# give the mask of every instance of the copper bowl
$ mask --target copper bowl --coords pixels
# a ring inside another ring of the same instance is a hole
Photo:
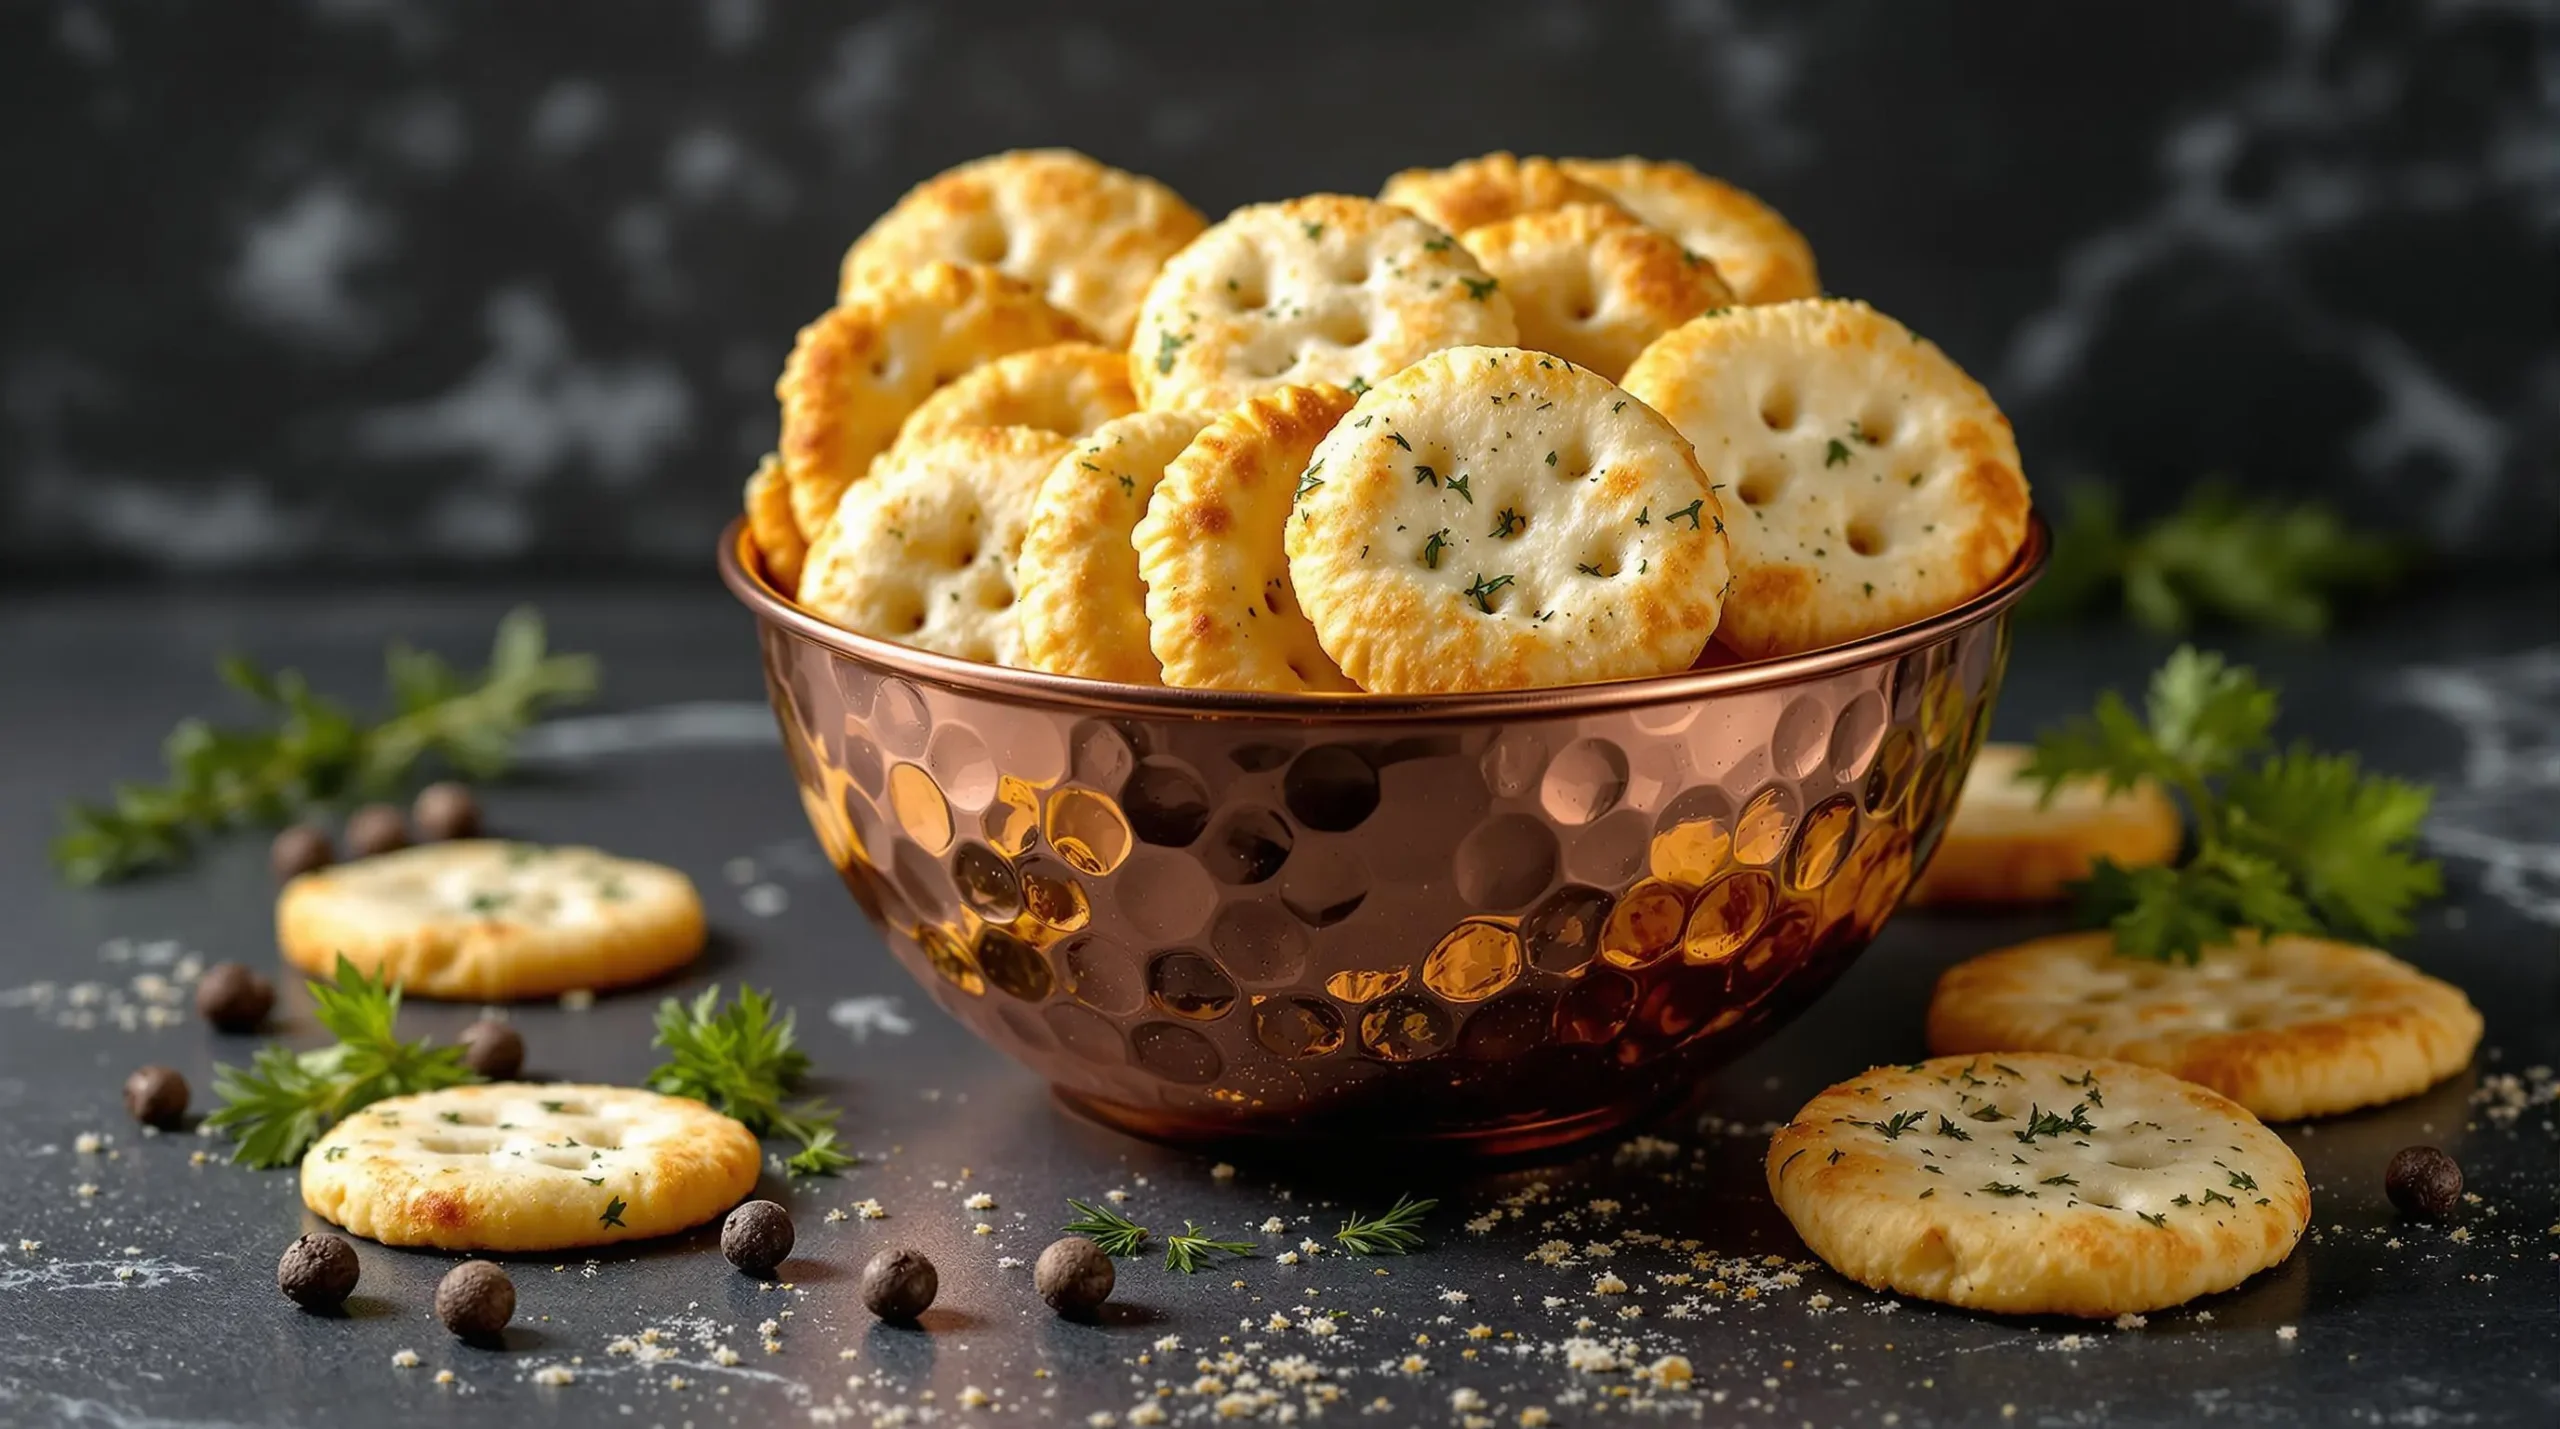
[[[1600,1131],[1646,1112],[1758,1041],[1826,988],[1880,929],[1932,852],[1991,714],[2009,647],[2009,609],[2040,573],[2049,538],[2039,521],[2014,566],[1990,591],[1945,615],[1849,645],[1762,663],[1592,686],[1425,697],[1241,694],[1117,685],[965,662],[842,631],[767,586],[740,524],[722,540],[722,577],[759,620],[768,690],[810,822],[845,883],[914,977],[974,1033],[1049,1080],[1067,1102],[1110,1123],[1154,1137],[1432,1138],[1493,1151],[1524,1150]]]

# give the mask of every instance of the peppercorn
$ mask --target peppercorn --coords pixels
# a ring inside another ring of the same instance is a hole
[[[327,832],[315,824],[299,823],[280,830],[270,845],[271,872],[279,883],[303,874],[323,868],[334,862],[335,852]]]
[[[893,1249],[880,1252],[865,1265],[860,1279],[860,1294],[866,1306],[879,1318],[911,1322],[931,1306],[938,1292],[938,1275],[932,1261],[912,1249]]]
[[[494,1019],[481,1019],[469,1025],[460,1037],[464,1063],[484,1078],[495,1081],[513,1080],[521,1070],[525,1058],[522,1036],[510,1024]]]
[[[347,1241],[333,1234],[313,1233],[300,1236],[285,1251],[277,1264],[277,1288],[305,1310],[322,1313],[334,1312],[341,1307],[359,1281],[360,1268],[357,1256]]]
[[[429,785],[420,791],[412,805],[411,818],[419,838],[430,841],[472,838],[477,835],[481,826],[480,810],[470,786],[452,780]]]
[[[723,1222],[721,1241],[723,1253],[739,1270],[761,1277],[768,1275],[790,1255],[797,1236],[791,1217],[783,1206],[768,1200],[750,1200],[733,1209]]]
[[[2387,1165],[2385,1182],[2388,1198],[2402,1214],[2424,1220],[2441,1220],[2451,1215],[2460,1199],[2465,1178],[2458,1163],[2448,1154],[2432,1146],[2411,1146],[2396,1153]]]
[[[129,1113],[138,1123],[163,1129],[173,1128],[181,1121],[189,1105],[190,1089],[184,1077],[174,1069],[158,1065],[146,1065],[131,1072],[124,1085],[124,1102]]]
[[[206,970],[197,983],[196,1004],[199,1015],[222,1031],[237,1033],[254,1032],[271,1012],[275,998],[274,987],[264,976],[237,962],[221,962]]]
[[[516,1290],[503,1268],[489,1260],[469,1260],[457,1266],[438,1283],[433,1305],[438,1318],[455,1336],[468,1340],[492,1340],[498,1337],[512,1318],[516,1305]]]
[[[343,834],[349,850],[358,857],[369,857],[402,849],[410,844],[410,834],[405,814],[395,806],[377,803],[360,807],[347,820]]]
[[[1090,1239],[1070,1235],[1051,1244],[1040,1255],[1035,1265],[1034,1281],[1037,1292],[1057,1312],[1071,1316],[1089,1315],[1108,1299],[1116,1283],[1116,1271],[1110,1258]]]

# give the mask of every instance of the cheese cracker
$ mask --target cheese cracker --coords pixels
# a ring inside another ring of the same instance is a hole
[[[1553,356],[1512,348],[1465,348],[1436,353],[1395,375],[1365,396],[1312,454],[1287,531],[1290,578],[1326,650],[1361,689],[1390,693],[1507,689],[1670,673],[1690,667],[1715,629],[1726,578],[1725,520],[1685,441],[1664,419],[1603,378]]]
[[[1109,344],[1126,343],[1138,304],[1163,262],[1206,227],[1203,217],[1163,183],[1101,164],[1071,149],[1002,152],[955,167],[911,190],[852,245],[842,265],[841,291],[847,297],[898,278],[910,269],[934,260],[991,266],[1032,286],[1055,308],[1071,314]]]
[[[1766,1157],[1767,1182],[1778,1205],[1808,1246],[1835,1270],[1866,1285],[1976,1310],[2105,1318],[2164,1309],[2233,1286],[2286,1258],[2308,1224],[2311,1197],[2294,1152],[2246,1110],[2208,1089],[2128,1063],[2015,1052],[1940,1058],[1904,1067],[1878,1067],[1823,1091],[1774,1136]]]
[[[1438,169],[1416,168],[1397,173],[1383,186],[1379,199],[1417,214],[1454,234],[1526,214],[1549,210],[1571,203],[1614,205],[1616,201],[1599,186],[1575,178],[1552,160],[1541,157],[1520,158],[1508,152],[1494,152]]]
[[[1347,691],[1355,688],[1327,654],[1294,594],[1283,531],[1299,481],[1319,442],[1354,403],[1349,392],[1333,387],[1288,387],[1249,400],[1211,420],[1167,469],[1133,535],[1146,594],[1151,647],[1167,685],[1235,690]]]
[[[501,1002],[645,982],[690,963],[704,947],[705,927],[701,902],[690,880],[675,869],[588,849],[475,838],[437,842],[339,864],[295,877],[279,892],[276,913],[279,946],[287,962],[316,976],[329,976],[341,955],[369,974],[399,983],[414,997]]]
[[[802,329],[775,389],[781,404],[780,450],[795,516],[804,537],[814,543],[847,487],[860,478],[927,396],[981,363],[1010,352],[1088,337],[1077,320],[1049,306],[1031,288],[990,268],[930,263],[855,294]]]
[[[744,506],[748,529],[770,584],[787,597],[795,592],[808,546],[793,515],[788,484],[778,457],[768,454],[748,480],[744,492]]]
[[[2027,538],[2029,493],[2009,424],[1984,390],[1934,346],[1861,302],[1810,300],[1728,310],[1698,318],[1656,340],[1630,367],[1623,385],[1678,426],[1726,501],[1736,584],[1720,639],[1752,659],[1810,650],[1893,629],[1956,607],[1996,582]]]
[[[1162,684],[1162,670],[1151,649],[1145,594],[1133,533],[1169,463],[1187,447],[1207,420],[1203,413],[1140,412],[1104,424],[1059,461],[1039,490],[1017,568],[1025,663],[1033,669],[1132,684]]]
[[[2182,825],[2177,807],[2156,782],[2146,780],[2129,789],[2111,792],[2102,779],[2080,778],[2062,783],[2047,801],[2039,786],[2020,777],[2032,751],[2024,745],[1987,743],[1976,754],[1952,816],[1928,866],[1906,897],[1909,904],[2009,905],[2054,902],[2069,897],[2071,883],[2086,877],[2101,856],[2129,869],[2172,861],[2182,845]]]
[[[902,425],[892,448],[968,426],[1021,426],[1077,438],[1086,435],[1110,420],[1137,410],[1124,352],[1088,343],[1063,343],[1006,354],[975,368],[928,397]]]
[[[1933,1051],[1951,1053],[1991,1048],[2027,1048],[2137,1062],[2209,1087],[2271,1120],[2326,1115],[2410,1097],[2467,1066],[2482,1034],[2482,1019],[2461,991],[2375,949],[2301,936],[2249,937],[2210,949],[2193,965],[2118,957],[2110,934],[2095,930],[2040,939],[1959,963],[1941,976],[1928,1011],[1928,1042]]]
[[[1647,344],[1688,319],[1735,301],[1712,264],[1613,206],[1571,204],[1468,230],[1460,240],[1510,296],[1520,331],[1520,346],[1561,356],[1615,381]]]
[[[696,1101],[626,1087],[518,1082],[463,1086],[384,1099],[352,1114],[320,1137],[301,1163],[300,1188],[306,1208],[349,1231],[391,1245],[458,1251],[549,1252],[669,1235],[715,1219],[753,1191],[762,1157],[757,1140],[741,1123]]]
[[[846,629],[965,659],[1019,666],[1022,653],[1015,566],[1039,486],[1072,442],[1056,433],[1024,427],[966,427],[898,446],[866,480],[847,492],[833,522],[812,547],[801,580],[799,604]]]
[[[1600,189],[1652,227],[1669,234],[1691,252],[1712,261],[1742,303],[1759,304],[1815,297],[1821,292],[1813,254],[1805,239],[1773,208],[1747,192],[1679,162],[1626,157],[1614,159],[1565,159],[1560,165],[1569,176]]]
[[[1511,307],[1494,280],[1446,233],[1401,210],[1359,197],[1318,195],[1238,209],[1170,260],[1147,294],[1131,345],[1132,372],[1142,404],[1151,409],[1223,410],[1283,386],[1319,383],[1363,389],[1432,351],[1456,345],[1513,342],[1517,332]]]

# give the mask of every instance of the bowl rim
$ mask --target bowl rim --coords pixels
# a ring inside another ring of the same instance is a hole
[[[2040,514],[2031,512],[2025,542],[1999,579],[1971,600],[1917,622],[1819,650],[1730,666],[1594,683],[1497,691],[1407,695],[1237,691],[1130,685],[970,661],[851,632],[824,621],[770,587],[754,555],[744,516],[731,519],[717,550],[720,575],[730,590],[761,621],[875,670],[959,691],[1042,707],[1200,719],[1290,722],[1453,721],[1604,713],[1718,696],[1768,691],[1904,655],[2007,612],[2043,574],[2051,548],[2050,530]]]

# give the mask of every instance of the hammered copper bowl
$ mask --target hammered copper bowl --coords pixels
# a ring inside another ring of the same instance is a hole
[[[811,824],[843,880],[910,972],[959,1020],[1095,1117],[1151,1136],[1434,1139],[1511,1152],[1584,1136],[1647,1112],[1764,1037],[1827,987],[1882,926],[1933,849],[1990,718],[2009,646],[2009,609],[2042,567],[2047,535],[2039,523],[2015,565],[1990,592],[1941,617],[1850,645],[1764,663],[1577,688],[1429,697],[1247,695],[1113,685],[959,661],[835,629],[772,591],[738,525],[722,541],[722,576],[759,619],[768,690]]]

